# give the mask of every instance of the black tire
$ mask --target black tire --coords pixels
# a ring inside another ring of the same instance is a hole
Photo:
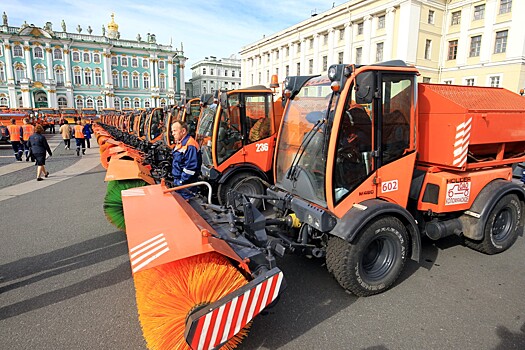
[[[519,224],[521,219],[522,211],[521,203],[515,194],[507,194],[499,200],[490,213],[484,228],[482,241],[476,241],[465,238],[465,245],[480,252],[491,255],[503,252],[512,246],[517,241]]]
[[[219,185],[218,192],[218,198],[219,204],[223,205],[227,205],[227,193],[232,189],[239,192],[247,194],[252,194],[263,195],[265,192],[265,186],[260,178],[250,173],[245,172],[241,172],[232,176],[224,183]],[[262,199],[256,199],[252,198],[251,200],[252,204],[256,207],[260,207],[262,203]]]
[[[326,262],[328,270],[336,279],[342,287],[357,296],[368,296],[384,292],[396,281],[403,269],[407,259],[409,246],[407,230],[399,220],[393,217],[383,217],[367,225],[358,235],[352,244],[338,237],[331,237],[328,242]]]

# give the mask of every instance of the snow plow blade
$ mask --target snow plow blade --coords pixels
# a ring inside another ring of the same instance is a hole
[[[167,188],[161,184],[125,190],[122,193],[122,197],[130,257],[133,273],[177,260],[214,251],[239,262],[243,266],[245,265],[243,261],[226,242],[210,235],[215,230],[191,207],[192,206],[177,193],[166,192]]]
[[[285,282],[282,271],[276,267],[259,276],[244,286],[238,289],[219,300],[189,315],[186,324],[186,330],[184,336],[188,344],[193,350],[202,349],[218,349],[243,328],[266,307],[276,300],[281,291],[285,289]]]

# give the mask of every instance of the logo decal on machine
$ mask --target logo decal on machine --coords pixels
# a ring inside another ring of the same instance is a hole
[[[466,121],[458,125],[456,129],[456,133],[454,147],[454,158],[453,165],[458,167],[462,167],[466,164],[469,144],[471,127],[472,117]]]
[[[470,196],[471,181],[470,177],[464,177],[466,178],[448,180],[447,184],[445,205],[457,205],[464,204],[469,202]]]

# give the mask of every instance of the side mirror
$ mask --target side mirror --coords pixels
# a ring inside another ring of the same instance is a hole
[[[220,104],[222,109],[224,110],[228,110],[229,105],[228,102],[228,96],[226,92],[221,92],[220,97]]]
[[[368,104],[372,102],[376,88],[375,85],[375,72],[371,71],[367,71],[358,75],[356,78],[356,91],[355,95],[356,99],[356,103],[361,104]]]

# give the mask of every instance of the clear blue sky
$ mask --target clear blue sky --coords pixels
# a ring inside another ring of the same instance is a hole
[[[115,21],[119,26],[122,39],[135,40],[138,32],[145,41],[148,32],[156,35],[157,43],[168,45],[171,41],[174,48],[179,48],[182,41],[185,55],[188,59],[185,80],[190,78],[190,66],[208,56],[215,56],[219,58],[226,58],[233,54],[238,54],[241,48],[260,39],[265,35],[269,35],[309,18],[313,10],[320,13],[348,1],[292,0],[263,0],[259,1],[225,0],[176,0],[170,1],[164,0],[150,1],[124,0],[118,1],[104,0],[81,1],[77,0],[2,0],[0,4],[0,12],[6,12],[10,26],[19,26],[25,22],[41,27],[48,21],[52,22],[54,30],[61,31],[60,23],[64,18],[68,32],[75,32],[78,24],[83,28],[82,34],[87,34],[87,29],[90,25],[94,35],[102,35],[102,25],[107,26],[111,19],[111,13],[115,13]]]

